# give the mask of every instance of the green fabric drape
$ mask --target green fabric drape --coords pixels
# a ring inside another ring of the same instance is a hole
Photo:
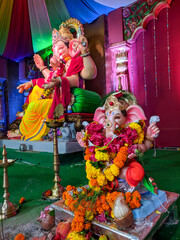
[[[8,36],[9,29],[10,25],[12,10],[14,0],[1,0],[0,3],[0,55],[2,55],[5,49]]]
[[[63,22],[70,18],[70,15],[63,0],[45,0],[46,5],[48,13],[52,28],[54,28],[59,29],[59,25]]]
[[[48,47],[52,45],[52,30],[48,14],[45,2],[44,0],[28,0],[28,5],[30,22],[32,39],[33,47],[34,52],[37,52]]]

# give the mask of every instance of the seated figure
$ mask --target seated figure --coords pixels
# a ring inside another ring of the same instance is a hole
[[[79,76],[85,79],[92,79],[96,77],[96,67],[89,53],[87,39],[83,35],[79,35],[78,38],[73,38],[73,36],[69,30],[68,25],[69,23],[72,28],[73,23],[76,30],[81,29],[80,33],[83,34],[83,29],[81,23],[75,19],[70,19],[64,23],[62,23],[59,30],[54,29],[52,33],[53,52],[53,56],[50,60],[50,65],[54,69],[50,70],[45,66],[41,57],[37,54],[34,55],[34,59],[36,66],[43,74],[44,78],[35,79],[26,83],[22,84],[17,87],[17,88],[21,94],[25,90],[32,88],[26,102],[28,106],[22,119],[20,126],[21,139],[26,141],[29,140],[40,140],[49,130],[44,122],[53,119],[53,114],[56,106],[60,103],[62,103],[64,107],[67,107],[71,99],[71,95],[70,88],[75,87],[79,87]]]
[[[104,106],[96,110],[94,117],[94,122],[90,123],[86,128],[86,131],[77,133],[77,139],[80,145],[86,148],[85,154],[87,178],[89,179],[89,185],[95,189],[98,190],[103,187],[118,185],[118,178],[125,179],[129,185],[129,191],[133,191],[136,186],[142,181],[145,175],[143,167],[137,160],[137,156],[146,151],[151,147],[152,143],[159,133],[159,129],[156,125],[156,122],[149,125],[145,134],[145,122],[146,118],[142,109],[139,105],[136,104],[135,97],[131,94],[125,91],[121,91],[112,94],[107,98]]]

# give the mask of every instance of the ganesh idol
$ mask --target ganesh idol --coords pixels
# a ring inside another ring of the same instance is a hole
[[[94,122],[93,122],[86,126],[85,130],[78,132],[76,137],[80,145],[85,148],[86,173],[89,181],[89,186],[97,191],[103,188],[111,188],[118,187],[119,179],[123,179],[128,185],[128,191],[133,191],[144,178],[145,174],[144,169],[137,157],[141,155],[151,147],[154,140],[158,135],[160,131],[156,124],[156,119],[146,129],[145,124],[146,117],[143,110],[140,106],[136,104],[136,100],[133,94],[123,91],[110,94],[107,98],[103,107],[98,108],[95,112],[94,117]]]
[[[83,35],[83,28],[81,23],[76,19],[70,19],[61,24],[59,30],[54,29],[52,33],[52,47],[53,55],[49,62],[52,69],[48,69],[48,67],[44,65],[42,58],[37,54],[34,55],[34,61],[37,67],[45,78],[34,79],[17,87],[17,88],[21,94],[24,90],[31,89],[26,101],[27,108],[21,122],[20,127],[21,140],[29,141],[39,140],[50,131],[46,126],[45,121],[51,121],[55,109],[58,104],[62,102],[63,108],[67,107],[71,99],[71,94],[70,89],[73,87],[79,87],[80,78],[85,79],[92,79],[96,77],[96,67],[90,55],[87,39]],[[77,34],[75,39],[69,29],[74,28]]]

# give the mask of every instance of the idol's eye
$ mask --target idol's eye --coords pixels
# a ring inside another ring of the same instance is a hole
[[[109,121],[106,125],[107,128],[110,128],[112,125]]]

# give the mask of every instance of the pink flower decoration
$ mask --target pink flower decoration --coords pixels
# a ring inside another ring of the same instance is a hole
[[[86,127],[87,131],[88,134],[91,135],[95,132],[98,133],[100,133],[104,128],[105,127],[101,124],[94,122],[91,123]]]
[[[95,217],[96,220],[100,222],[107,222],[107,220],[105,216],[104,212],[100,214]]]
[[[98,133],[94,132],[91,137],[90,140],[93,144],[99,146],[103,146],[103,141],[105,140],[105,136],[104,136],[100,133]]]

